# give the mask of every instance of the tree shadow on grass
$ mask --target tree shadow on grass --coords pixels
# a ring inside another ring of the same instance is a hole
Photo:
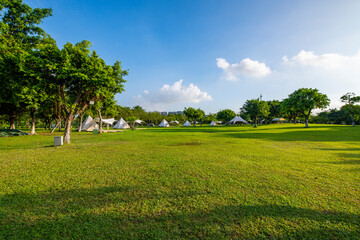
[[[52,239],[56,238],[67,239],[191,239],[227,239],[252,238],[305,239],[355,239],[360,236],[360,216],[356,214],[331,211],[322,211],[283,205],[243,205],[211,206],[205,211],[198,210],[194,205],[192,209],[181,204],[184,199],[191,198],[195,199],[200,193],[192,191],[182,193],[178,195],[161,193],[145,192],[141,189],[133,186],[115,186],[93,189],[82,189],[63,191],[59,190],[50,192],[36,194],[28,193],[17,193],[0,196],[0,239]],[[156,209],[158,201],[166,199],[171,204],[158,211]],[[251,226],[255,229],[247,229]]]

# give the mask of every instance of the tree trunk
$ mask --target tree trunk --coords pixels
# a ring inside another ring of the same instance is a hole
[[[10,117],[10,129],[15,129],[15,123],[16,117],[17,116],[13,115],[11,116]]]
[[[107,130],[109,130],[109,124],[107,122]]]
[[[102,110],[98,109],[98,113],[100,121],[99,124],[99,133],[101,134],[103,132],[102,125],[102,120],[101,111]]]
[[[64,143],[70,144],[71,127],[71,126],[73,119],[73,114],[71,113],[67,115],[65,123],[64,139]]]
[[[308,118],[310,117],[306,116],[305,119],[305,128],[309,128],[308,123]]]
[[[355,126],[354,115],[351,115],[352,125],[354,128]]]
[[[255,124],[254,126],[256,129],[257,125],[257,117],[255,117]]]
[[[79,125],[78,132],[79,132],[83,131],[81,130],[82,126],[82,121],[84,114],[80,114],[79,119]]]
[[[53,133],[57,127],[61,124],[61,119],[57,119],[57,123],[56,124],[52,129],[50,132],[51,133]]]
[[[31,109],[31,114],[30,112],[32,121],[31,124],[31,130],[30,135],[34,135],[35,133],[35,109]]]

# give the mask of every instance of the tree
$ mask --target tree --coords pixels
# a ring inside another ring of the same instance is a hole
[[[272,101],[267,101],[267,103],[269,107],[269,116],[268,114],[267,119],[271,120],[271,119],[279,117],[281,117],[281,105],[280,101],[276,100],[270,100]]]
[[[355,115],[357,108],[354,107],[354,104],[358,102],[360,102],[360,96],[355,96],[355,94],[350,92],[348,92],[348,93],[344,95],[340,98],[342,102],[344,102],[347,104],[343,107],[345,107],[345,111],[351,116],[352,124],[353,127],[355,127],[354,115]]]
[[[233,111],[229,109],[225,109],[220,111],[216,114],[216,118],[224,123],[227,123],[228,122],[236,116],[236,113]]]
[[[11,127],[15,129],[15,119],[27,110],[31,110],[34,118],[34,110],[38,105],[37,100],[32,96],[36,96],[36,92],[39,88],[38,84],[33,84],[35,77],[28,78],[29,74],[25,66],[26,62],[36,50],[46,35],[44,31],[38,26],[42,21],[42,19],[51,15],[52,9],[41,9],[37,8],[33,9],[19,0],[14,0],[10,1],[1,1],[0,6],[1,13],[0,30],[0,114],[8,115]]]
[[[138,118],[136,116],[133,116],[129,117],[126,119],[129,124],[131,129],[134,130],[135,130],[135,123],[137,122],[135,122]]]
[[[311,111],[318,108],[323,109],[330,105],[330,101],[327,96],[327,95],[320,93],[319,93],[318,89],[306,88],[302,88],[295,91],[289,95],[289,99],[291,104],[295,111],[296,112],[300,113],[305,119],[305,128],[309,128],[308,124],[309,116],[311,115]]]
[[[300,115],[299,111],[295,108],[296,102],[295,104],[295,99],[287,98],[281,102],[280,109],[280,113],[291,122],[293,119],[294,123],[295,125],[296,123],[296,118]]]
[[[120,62],[117,61],[113,66],[106,65],[103,59],[99,58],[95,51],[90,51],[90,42],[84,40],[81,42],[74,45],[70,43],[65,44],[64,48],[60,51],[61,61],[56,76],[58,85],[60,90],[61,103],[65,113],[65,123],[64,142],[70,143],[71,126],[75,116],[81,114],[88,106],[90,101],[102,101],[108,98],[114,98],[115,93],[121,93],[124,89],[123,83],[126,81],[122,77],[127,75],[127,71],[123,71],[121,68]]]
[[[187,107],[189,108],[185,108],[183,112],[184,112],[185,116],[192,122],[193,122],[195,128],[196,124],[196,121],[200,119],[205,115],[203,110],[199,109],[195,109],[191,107]]]
[[[254,127],[257,127],[257,121],[259,117],[265,117],[269,115],[269,107],[266,101],[264,101],[257,99],[253,99],[251,100],[247,100],[241,109],[241,112],[243,112],[249,116],[255,123]]]

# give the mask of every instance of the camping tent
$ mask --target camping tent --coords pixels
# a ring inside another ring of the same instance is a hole
[[[121,118],[113,127],[115,129],[123,129],[130,128],[130,127],[125,120]]]
[[[182,125],[186,127],[187,126],[191,126],[190,122],[188,121],[187,121]]]
[[[169,127],[169,123],[164,119],[162,121],[158,126],[159,127]]]
[[[90,115],[83,121],[81,129],[83,131],[90,131],[90,132],[94,130],[95,129],[99,129],[99,126],[94,119],[93,120]]]
[[[179,122],[175,120],[176,121],[170,121],[170,124],[179,124]]]
[[[113,124],[116,120],[113,118],[109,119],[102,119],[102,122],[106,124],[113,125]]]
[[[216,126],[216,125],[215,121],[213,121],[208,125],[211,126]]]
[[[144,121],[137,119],[139,120],[135,120],[135,123],[141,125]]]
[[[273,121],[271,122],[277,122],[278,123],[287,121],[283,118],[275,118],[271,120]]]
[[[237,123],[241,123],[248,124],[248,122],[247,122],[242,118],[238,116],[235,117],[226,124],[232,124],[232,125]]]

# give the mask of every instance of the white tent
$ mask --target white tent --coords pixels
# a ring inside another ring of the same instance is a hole
[[[176,121],[170,121],[170,124],[179,124],[179,122],[175,120]]]
[[[249,123],[242,118],[238,116],[234,117],[233,119],[226,124],[231,124],[242,123],[247,124]]]
[[[162,121],[158,126],[159,127],[169,127],[169,123],[164,119]]]
[[[144,121],[137,119],[139,120],[135,120],[135,123],[140,125],[140,123],[141,125]]]
[[[191,126],[190,122],[188,121],[187,121],[182,125],[185,126]]]
[[[113,125],[113,124],[116,120],[113,118],[109,119],[102,119],[102,122],[106,124]]]
[[[91,116],[90,115],[83,121],[81,129],[83,131],[93,131],[95,129],[99,129],[99,126]]]
[[[130,128],[130,127],[125,120],[121,118],[113,127],[115,129],[123,129]]]
[[[283,118],[275,118],[271,120],[274,122],[283,122],[287,121]]]
[[[216,126],[216,125],[215,121],[213,121],[208,125],[211,126]]]

